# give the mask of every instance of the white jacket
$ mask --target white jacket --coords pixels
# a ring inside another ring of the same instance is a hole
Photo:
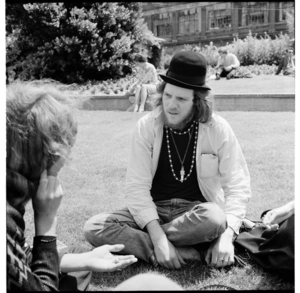
[[[251,196],[250,178],[247,165],[236,137],[227,121],[214,113],[211,122],[206,124],[199,123],[198,139],[196,157],[196,164],[197,176],[200,189],[203,195],[208,202],[214,202],[220,206],[224,211],[227,217],[228,226],[232,228],[237,235],[242,221],[245,215],[247,205]],[[158,164],[163,136],[163,126],[161,117],[162,109],[162,105],[155,109],[155,110],[141,118],[138,122],[133,134],[128,168],[127,168],[125,192],[127,205],[130,212],[141,229],[142,229],[152,220],[159,219],[156,208],[150,193],[152,183]]]

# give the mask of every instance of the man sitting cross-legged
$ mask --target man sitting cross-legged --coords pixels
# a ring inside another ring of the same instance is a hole
[[[234,236],[238,233],[251,194],[249,172],[243,155],[234,133],[228,123],[222,118],[212,112],[212,96],[209,88],[205,84],[207,61],[203,55],[193,52],[182,51],[173,56],[167,74],[160,77],[165,81],[157,87],[160,95],[156,102],[156,108],[138,121],[132,140],[125,189],[127,208],[94,216],[85,224],[84,231],[85,238],[94,246],[106,244],[123,243],[125,247],[122,253],[133,254],[138,258],[169,269],[179,269],[189,259],[204,260],[211,266],[222,267],[234,264],[234,248],[232,243]],[[198,248],[204,243],[209,248],[203,251]]]

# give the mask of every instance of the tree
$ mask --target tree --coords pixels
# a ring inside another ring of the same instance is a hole
[[[290,38],[294,39],[295,37],[295,13],[294,9],[290,9],[292,10],[286,10],[286,19],[287,27]]]
[[[141,18],[141,2],[86,2],[78,3],[67,2],[65,3],[50,3],[6,4],[6,34],[7,64],[15,71],[16,77],[25,80],[33,79],[50,78],[64,82],[80,82],[90,79],[98,80],[121,76],[125,73],[122,69],[130,67],[132,56],[136,50],[144,49],[159,45],[158,39],[148,30]]]

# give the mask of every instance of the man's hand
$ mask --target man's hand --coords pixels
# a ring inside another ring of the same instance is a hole
[[[154,221],[149,222],[146,227],[152,242],[154,246],[154,251],[157,262],[162,266],[168,269],[180,269],[182,264],[186,264],[174,246],[167,238],[165,233],[159,224],[157,220],[152,220]]]
[[[205,260],[206,262],[209,266],[218,268],[228,266],[234,264],[234,247],[232,242],[233,236],[233,231],[232,229],[228,227],[226,231],[213,241],[210,247],[207,252],[207,254]]]
[[[162,266],[168,269],[174,270],[175,269],[179,269],[181,268],[181,264],[185,264],[184,260],[182,258],[172,243],[168,240],[166,236],[165,236],[154,244],[154,250],[157,262]]]

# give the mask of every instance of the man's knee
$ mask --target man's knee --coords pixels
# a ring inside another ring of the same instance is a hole
[[[207,216],[208,222],[209,220],[210,226],[214,227],[222,233],[226,230],[227,226],[227,222],[225,213],[224,212],[219,205],[216,204],[211,202],[208,202],[204,204],[204,206],[206,210],[205,212]]]
[[[106,242],[103,236],[103,233],[104,227],[107,222],[107,216],[108,215],[104,214],[102,215],[98,215],[91,218],[85,223],[83,230],[83,234],[86,240],[94,246],[98,246],[106,244]],[[97,245],[96,244],[97,241]]]

